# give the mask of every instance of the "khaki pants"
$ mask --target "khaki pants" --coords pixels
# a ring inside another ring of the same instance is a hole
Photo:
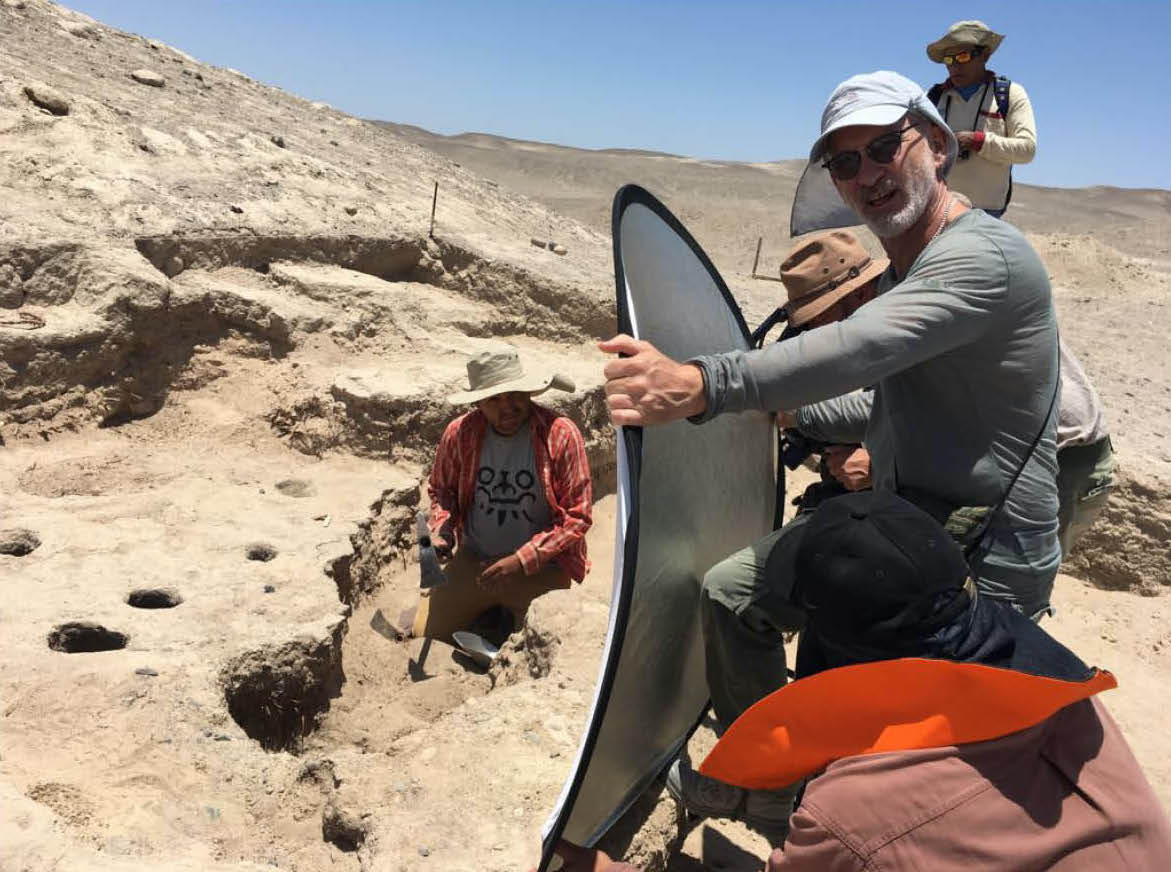
[[[557,564],[546,565],[533,575],[516,574],[488,591],[475,583],[481,568],[480,560],[461,548],[444,567],[448,581],[446,585],[423,591],[413,626],[413,634],[417,637],[424,636],[448,640],[453,632],[467,628],[485,611],[495,606],[503,606],[513,613],[516,628],[522,625],[532,600],[552,590],[571,588],[572,580]]]
[[[790,600],[793,584],[792,564],[806,524],[812,513],[803,513],[751,545],[727,557],[707,571],[701,587],[700,614],[705,650],[706,680],[721,734],[754,703],[787,684],[787,665],[782,633],[803,627],[804,615]]]

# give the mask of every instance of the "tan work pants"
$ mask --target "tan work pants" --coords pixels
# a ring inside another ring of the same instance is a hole
[[[546,565],[533,575],[516,574],[491,589],[481,588],[475,581],[481,570],[481,562],[464,549],[456,553],[444,568],[449,583],[422,592],[413,627],[414,637],[424,636],[448,640],[454,631],[466,629],[485,611],[495,606],[504,606],[512,612],[517,629],[522,625],[532,600],[552,590],[571,588],[572,580],[557,564]]]

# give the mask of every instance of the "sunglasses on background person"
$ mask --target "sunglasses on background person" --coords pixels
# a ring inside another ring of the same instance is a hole
[[[863,149],[871,160],[879,164],[890,164],[899,152],[903,143],[903,137],[906,132],[914,129],[915,125],[911,124],[897,131],[892,131],[881,135],[870,141]],[[861,153],[857,150],[849,150],[836,153],[822,164],[835,180],[846,181],[853,179],[858,173],[861,167]]]
[[[973,59],[983,54],[984,46],[974,46],[974,47],[954,52],[943,56],[942,60],[945,65],[950,66],[959,63],[966,63]]]

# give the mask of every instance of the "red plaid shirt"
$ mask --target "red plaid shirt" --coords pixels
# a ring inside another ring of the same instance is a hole
[[[585,535],[592,523],[592,488],[583,437],[572,421],[532,402],[530,420],[535,466],[552,514],[553,527],[538,532],[515,552],[526,575],[534,574],[550,561],[554,561],[574,580],[581,582],[589,568],[586,550]],[[477,409],[450,422],[442,436],[428,482],[431,505],[429,524],[433,541],[454,547],[460,538],[466,512],[473,502],[476,476],[486,421]]]

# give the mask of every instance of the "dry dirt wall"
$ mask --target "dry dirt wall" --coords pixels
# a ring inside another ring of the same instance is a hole
[[[1103,589],[1131,591],[1148,596],[1163,594],[1171,587],[1171,486],[1157,478],[1139,478],[1122,472],[1119,482],[1098,520],[1081,538],[1063,567],[1064,571],[1086,579]]]

